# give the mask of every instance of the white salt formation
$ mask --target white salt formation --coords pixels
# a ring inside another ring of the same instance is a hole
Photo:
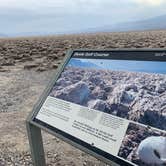
[[[166,164],[166,137],[160,136],[153,136],[149,137],[143,140],[140,144],[137,151],[139,157],[144,163],[152,165],[161,165]]]

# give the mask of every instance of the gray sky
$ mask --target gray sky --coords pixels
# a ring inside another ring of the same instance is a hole
[[[166,4],[166,0],[0,0],[0,21],[1,19],[0,33],[8,34],[13,33],[36,32],[46,33],[48,32],[52,33],[57,32],[57,33],[64,32],[77,31],[83,29],[85,29],[107,25],[111,25],[119,22],[123,22],[135,20],[140,20],[166,14],[165,8]]]

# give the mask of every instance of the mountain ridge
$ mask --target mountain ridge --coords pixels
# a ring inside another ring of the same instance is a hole
[[[134,21],[130,21],[119,23],[112,25],[106,25],[101,27],[91,28],[86,31],[93,32],[113,32],[130,31],[136,31],[153,30],[161,30],[166,29],[166,14],[164,15],[158,16],[147,19]]]
[[[107,32],[120,32],[137,31],[156,30],[162,30],[166,29],[166,14],[164,15],[162,15],[146,19],[133,21],[128,21],[114,24],[110,24],[98,27],[94,27],[84,28],[86,27],[79,28],[69,29],[71,28],[61,30],[59,29],[50,29],[50,26],[45,29],[41,29],[39,28],[37,32],[35,28],[29,28],[29,31],[28,31],[23,27],[22,26],[21,31],[17,32],[16,29],[18,29],[13,27],[12,31],[11,31],[7,33],[6,29],[3,30],[3,27],[0,31],[0,37],[5,37],[28,36],[37,36],[54,35],[73,34],[88,33]],[[37,25],[38,27],[42,27],[43,22],[37,22],[34,20],[29,18],[28,20],[31,21],[31,22],[27,24],[32,26],[30,27],[34,27]],[[52,24],[51,28],[52,27],[54,27],[54,22],[48,20],[44,17],[45,18],[44,25],[48,25]],[[15,23],[13,19],[12,22],[13,25]],[[0,15],[0,18],[5,18]],[[87,22],[87,25],[91,25],[89,24]],[[17,12],[15,15],[17,16]],[[16,17],[15,20],[17,20],[18,21]],[[5,31],[5,35],[4,33],[3,31]],[[44,16],[39,16],[42,17]]]

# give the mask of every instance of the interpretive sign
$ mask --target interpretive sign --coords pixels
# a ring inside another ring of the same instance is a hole
[[[166,164],[166,50],[159,49],[157,50],[152,49],[150,50],[135,49],[129,50],[73,50],[68,53],[62,65],[46,89],[27,121],[27,126],[33,160],[36,165],[40,165],[45,163],[41,135],[40,128],[41,128],[86,152],[91,154],[107,163],[114,165],[139,165],[143,166],[160,165]]]

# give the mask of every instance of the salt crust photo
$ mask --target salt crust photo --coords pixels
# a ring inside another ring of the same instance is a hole
[[[164,130],[166,130],[166,74],[150,73],[143,72],[125,71],[118,71],[112,70],[102,69],[90,64],[94,68],[86,67],[77,67],[82,65],[76,65],[76,63],[73,65],[67,65],[65,69],[62,73],[60,77],[57,81],[50,94],[50,96],[55,97],[61,99],[97,110],[123,118],[138,122],[147,125]]]
[[[142,166],[162,166],[166,165],[166,132],[163,132],[159,130],[141,125],[132,123],[130,123],[127,130],[126,134],[122,142],[122,144],[119,151],[118,156],[123,158],[137,165]]]

